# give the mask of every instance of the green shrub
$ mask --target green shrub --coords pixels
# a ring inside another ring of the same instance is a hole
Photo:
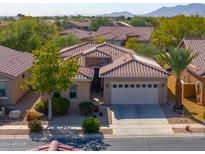
[[[52,98],[52,106],[54,114],[61,115],[65,115],[68,111],[70,103],[68,99],[61,97],[56,97]]]
[[[84,133],[98,133],[100,129],[100,122],[97,118],[91,117],[87,117],[83,122],[82,126],[81,126]]]
[[[43,101],[38,101],[34,108],[35,110],[41,113],[46,113],[48,109],[47,107],[47,103]]]
[[[42,130],[42,126],[40,121],[36,119],[35,120],[29,121],[28,126],[29,127],[31,132],[41,132]]]
[[[203,118],[205,119],[205,111],[203,114]]]
[[[90,115],[92,111],[93,112],[96,108],[96,107],[94,103],[90,101],[86,101],[79,104],[79,106],[80,112],[84,115]]]

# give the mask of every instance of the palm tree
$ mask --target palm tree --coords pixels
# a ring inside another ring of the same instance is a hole
[[[171,48],[170,52],[164,53],[164,59],[169,66],[173,71],[176,77],[176,84],[175,88],[176,92],[176,103],[174,107],[175,110],[178,109],[182,110],[183,109],[182,100],[182,86],[180,78],[182,73],[186,68],[192,61],[197,55],[198,54],[193,54],[190,49],[178,48]]]

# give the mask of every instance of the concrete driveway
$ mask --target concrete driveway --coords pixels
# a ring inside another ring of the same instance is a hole
[[[139,104],[141,105],[113,105],[111,106],[112,114],[112,120],[113,134],[116,135],[168,135],[173,134],[173,132],[169,124],[165,115],[160,106],[160,105],[155,104],[151,104],[147,105]]]

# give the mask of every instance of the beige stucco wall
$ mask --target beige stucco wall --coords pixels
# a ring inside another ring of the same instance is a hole
[[[23,74],[22,74],[17,77],[13,79],[14,78],[10,78],[6,76],[0,75],[0,80],[6,80],[7,82],[6,93],[7,99],[3,98],[1,99],[0,97],[0,103],[7,104],[14,104],[27,92],[21,88],[23,76]],[[24,75],[24,79],[28,79],[30,76],[28,72],[25,72]]]
[[[159,82],[159,102],[160,104],[168,102],[167,101],[167,80],[166,78],[156,79],[152,78],[148,79],[150,78],[144,79],[129,78],[123,79],[117,78],[113,79],[115,78],[106,78],[108,79],[104,79],[104,88],[103,97],[105,104],[110,104],[111,102],[111,82]],[[164,87],[162,85],[163,83]]]
[[[75,82],[77,85],[77,99],[75,100],[70,100],[70,91],[69,89],[65,91],[63,91],[61,92],[61,96],[67,98],[72,102],[70,103],[76,103],[77,106],[80,102],[85,101],[91,100],[90,99],[90,94],[91,82],[89,81],[77,81]]]
[[[200,78],[202,77],[197,76],[189,71],[185,70],[182,75],[182,80],[186,83],[193,83],[195,84],[196,94],[196,101],[205,105],[205,91],[204,93],[205,89],[205,78]]]

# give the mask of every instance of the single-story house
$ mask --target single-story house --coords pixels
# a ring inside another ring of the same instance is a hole
[[[111,26],[101,26],[98,30],[95,35],[95,38],[103,38],[109,43],[114,44],[120,46],[124,46],[125,44],[125,43],[129,37],[136,37],[138,42],[143,43],[147,43],[150,41],[152,30],[153,32],[153,27],[135,27]]]
[[[79,29],[73,28],[68,28],[70,29],[65,29],[59,32],[61,33],[58,33],[62,36],[65,35],[72,34],[76,36],[77,38],[81,40],[81,42],[84,42],[90,39],[92,39],[93,35],[93,32]]]
[[[15,104],[26,92],[26,91],[21,89],[21,83],[22,79],[27,79],[30,77],[28,72],[27,71],[32,65],[33,59],[31,54],[26,52],[20,52],[6,47],[0,46],[0,104]]]
[[[75,28],[83,30],[89,30],[90,25],[90,21],[88,20],[78,21],[68,20],[70,21],[65,21],[67,22],[63,23],[63,27],[68,28]]]
[[[193,94],[196,99],[196,101],[204,105],[205,105],[205,39],[183,39],[181,43],[180,42],[180,46],[185,48],[188,49],[192,49],[190,50],[194,53],[197,53],[198,55],[187,68],[183,73],[182,78],[183,82],[186,83],[193,84],[191,85],[195,88],[190,88],[195,91],[189,93]]]
[[[108,43],[101,43],[87,42],[70,47],[62,49],[61,52],[61,56],[64,60],[74,57],[79,57],[80,73],[74,78],[74,82],[71,86],[67,91],[61,93],[64,97],[68,98],[72,101],[78,102],[90,100],[91,93],[97,93],[102,94],[104,104],[154,104],[163,103],[167,102],[167,81],[168,73],[159,65],[151,59],[143,57],[138,55],[132,50],[121,47]]]

